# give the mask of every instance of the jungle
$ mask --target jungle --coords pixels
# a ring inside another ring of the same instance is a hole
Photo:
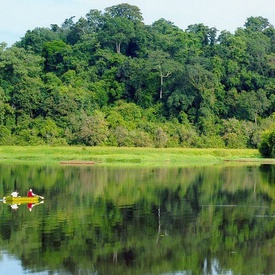
[[[250,16],[234,33],[199,23],[188,26],[185,30],[179,29],[174,23],[162,18],[147,26],[143,21],[142,13],[138,7],[124,3],[106,8],[104,11],[92,10],[76,21],[74,17],[65,19],[61,25],[53,24],[47,27],[38,27],[32,30],[27,30],[24,36],[9,48],[5,42],[0,43],[0,145],[44,145],[65,146],[70,145],[128,147],[146,147],[165,148],[169,147],[198,148],[242,148],[259,149],[262,134],[274,129],[275,93],[275,29],[266,18]]]

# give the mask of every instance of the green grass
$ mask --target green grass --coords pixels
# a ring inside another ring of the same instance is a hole
[[[106,147],[61,147],[39,146],[4,146],[0,148],[0,163],[25,163],[58,164],[62,161],[93,161],[98,165],[170,165],[192,165],[196,164],[201,165],[220,163],[226,161],[251,161],[256,162],[267,161],[260,157],[258,150],[252,149],[197,149],[175,148],[163,148],[159,149],[153,148],[128,148]]]

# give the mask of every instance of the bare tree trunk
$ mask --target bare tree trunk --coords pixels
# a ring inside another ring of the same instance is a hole
[[[119,53],[121,52],[121,42],[116,42],[116,52]]]
[[[170,76],[171,74],[171,72],[167,72],[166,76],[165,74],[164,76],[163,71],[161,66],[159,63],[160,78],[160,99],[162,99],[163,95],[163,90],[164,78],[166,78]]]
[[[160,99],[162,99],[163,93],[163,75],[161,71],[160,76]]]
[[[158,244],[161,230],[161,219],[160,221],[161,216],[160,207],[158,209],[158,224],[159,222],[158,228],[158,232],[157,237],[156,244]]]

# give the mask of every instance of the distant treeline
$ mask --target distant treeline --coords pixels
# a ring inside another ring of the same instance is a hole
[[[27,31],[24,37],[9,48],[6,43],[0,44],[0,145],[35,145],[39,144],[62,145],[161,147],[204,147],[259,148],[263,131],[273,128],[275,105],[275,29],[265,17],[249,17],[243,27],[238,28],[234,34],[201,24],[190,25],[186,30],[182,30],[169,21],[162,18],[150,25],[144,24],[142,14],[138,7],[127,4],[120,4],[105,9],[104,12],[92,10],[75,22],[74,17],[65,20],[61,26],[53,24],[48,28],[37,28]]]

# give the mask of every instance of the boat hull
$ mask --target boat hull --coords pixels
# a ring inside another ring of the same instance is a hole
[[[15,197],[7,196],[9,197],[4,197],[3,200],[4,203],[14,204],[31,203],[35,203],[39,202],[40,198],[38,196],[32,197]]]

